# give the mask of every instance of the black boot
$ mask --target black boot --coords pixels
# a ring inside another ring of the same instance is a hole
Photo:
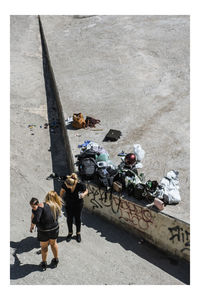
[[[52,268],[56,268],[59,262],[59,259],[57,258],[53,258],[51,262],[51,266]]]
[[[76,239],[79,244],[81,241],[81,237],[80,233],[76,235]]]
[[[39,266],[41,266],[39,267],[43,270],[41,271],[45,271],[47,267],[47,262],[46,261],[42,261]]]
[[[70,242],[72,237],[72,233],[69,233],[67,237],[66,236],[66,241],[69,242]]]

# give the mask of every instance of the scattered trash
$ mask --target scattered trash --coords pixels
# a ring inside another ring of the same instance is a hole
[[[35,124],[29,124],[28,127],[30,129],[31,135],[34,135],[33,130],[36,126]]]
[[[76,134],[77,137],[81,137],[81,134]]]
[[[92,118],[92,117],[87,116],[85,121],[86,123],[86,127],[95,127],[95,125],[100,123],[100,120]]]
[[[133,151],[134,152],[126,153],[123,150],[117,154],[121,159],[121,163],[116,167],[110,159],[107,151],[101,146],[94,142],[86,139],[83,144],[77,145],[80,150],[80,154],[76,155],[77,159],[76,165],[78,166],[79,173],[83,180],[92,180],[102,187],[111,188],[111,190],[121,193],[123,191],[133,196],[138,200],[143,200],[149,202],[146,206],[150,208],[154,206],[161,211],[168,204],[176,204],[180,202],[179,186],[178,173],[180,172],[172,170],[166,174],[159,184],[156,180],[147,180],[146,183],[144,173],[137,173],[144,165],[140,162],[144,159],[145,153],[140,144],[134,144]],[[121,131],[117,131],[119,137]]]
[[[67,125],[72,123],[72,126],[77,129],[86,128],[95,128],[96,124],[99,124],[100,122],[100,120],[94,118],[87,115],[85,120],[84,117],[82,113],[75,113],[74,112],[73,117],[69,117],[67,118],[69,119],[65,120],[65,124]]]
[[[91,131],[103,131],[103,129],[91,129]]]
[[[163,204],[165,203],[161,200],[157,198],[155,198],[154,201],[154,206],[158,208],[159,210],[163,210],[165,205]]]
[[[44,129],[47,129],[49,124],[47,123],[44,124]]]
[[[137,164],[136,162],[135,168],[138,169],[143,168],[143,164],[139,162]]]
[[[86,127],[86,123],[82,113],[77,113],[79,114],[74,113],[73,115],[73,119],[72,126],[77,129],[85,128]]]
[[[92,141],[86,140],[82,145],[78,145],[78,148],[81,148],[80,152],[83,152],[87,150],[92,150],[96,152],[97,154],[98,152],[98,155],[105,153],[108,155],[107,151],[102,147],[100,146],[96,143]]]
[[[96,161],[99,162],[103,162],[101,161],[107,162],[109,159],[109,154],[106,152],[102,152],[104,153],[101,153],[97,156]]]
[[[118,173],[117,169],[116,169],[108,166],[103,168],[98,168],[96,174],[97,172],[97,175],[98,181],[101,186],[106,188],[107,189],[111,187],[112,187],[114,179],[114,178],[117,174]]]
[[[180,202],[181,200],[180,194],[179,191],[179,181],[178,177],[179,173],[178,171],[172,170],[173,171],[169,171],[165,177],[160,181],[159,186],[157,192],[157,197],[162,200],[167,204],[176,204]]]
[[[122,152],[118,154],[118,156],[123,157],[125,157],[127,153],[125,153],[122,149]]]
[[[86,148],[87,146],[91,141],[88,140],[84,141],[85,142],[81,145],[78,145],[78,148]]]
[[[113,183],[113,188],[116,192],[120,193],[118,192],[122,192],[122,184],[120,182],[116,181],[114,182]]]
[[[105,161],[98,161],[97,163],[97,167],[100,168],[104,168],[108,166],[107,162]]]
[[[134,144],[133,148],[133,152],[136,156],[137,157],[137,161],[140,162],[144,159],[145,153],[145,152],[142,148],[140,144]]]
[[[65,121],[65,125],[68,125],[72,123],[73,121],[73,117],[69,116],[71,117],[68,117]]]
[[[110,129],[109,131],[104,138],[103,142],[104,141],[116,141],[120,138],[121,134],[122,136],[121,131]]]
[[[66,179],[66,175],[57,175],[59,174],[52,172],[54,173],[52,173],[45,179],[47,180],[51,180],[56,179],[58,181],[65,181]]]
[[[45,179],[48,180],[53,179],[58,176],[56,173],[52,173]]]
[[[117,173],[116,168],[113,163],[109,160],[109,155],[107,151],[96,143],[92,141],[85,141],[83,144],[78,146],[80,148],[80,154],[76,156],[77,160],[76,164],[78,167],[79,173],[82,179],[85,180],[97,180],[97,183],[107,188],[111,187],[112,185],[115,174]]]
[[[42,125],[40,125],[40,128],[42,128]]]

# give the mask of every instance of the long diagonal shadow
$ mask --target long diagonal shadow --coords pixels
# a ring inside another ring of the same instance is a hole
[[[14,253],[12,254],[14,258],[14,264],[10,264],[10,279],[13,280],[17,280],[17,279],[26,277],[28,275],[33,272],[40,271],[40,269],[38,265],[34,264],[22,264],[18,256],[19,255],[23,253],[33,251],[31,250],[36,249],[36,254],[41,254],[37,251],[40,247],[40,245],[38,240],[34,237],[28,237],[18,242],[14,242],[12,241],[10,242],[10,246],[13,250],[14,248]],[[58,237],[58,238],[57,242],[60,243],[66,240],[66,237]]]
[[[62,114],[60,110],[62,109],[58,107],[58,101],[57,103],[59,97],[54,78],[53,71],[50,65],[48,51],[40,19],[39,17],[39,23],[41,39],[42,48],[43,70],[45,86],[46,91],[47,109],[49,125],[50,141],[50,147],[49,151],[51,152],[52,164],[52,171],[60,176],[65,176],[66,174],[70,174],[73,170],[74,166],[73,165],[73,160],[69,143],[68,141],[68,150],[66,150],[66,146],[64,142],[63,134],[67,135],[67,132],[63,133],[62,123],[61,116]],[[61,183],[54,179],[54,191],[59,192],[61,185]]]
[[[47,49],[45,44],[43,31],[41,25],[40,18],[39,20],[39,28],[41,37],[42,51],[42,58],[44,79],[46,94],[47,106],[48,122],[47,131],[49,128],[50,138],[50,148],[48,149],[51,153],[52,163],[52,172],[56,173],[61,176],[65,176],[73,171],[73,161],[70,146],[67,154],[66,148],[63,137],[63,130],[61,124],[60,116],[61,112],[60,112],[57,104],[56,97],[58,98],[58,95],[56,95],[56,89],[51,68],[49,64]],[[36,238],[28,237],[17,243],[11,241],[10,246],[15,250],[13,255],[14,259],[14,264],[11,265],[10,270],[10,279],[16,279],[24,277],[32,272],[39,271],[38,266],[33,264],[28,264],[22,265],[18,257],[18,253],[19,254],[30,251],[35,248],[40,248],[39,243]],[[54,180],[54,189],[58,194],[61,186],[61,182]],[[58,243],[66,239],[63,237],[59,237]],[[51,174],[47,174],[47,176]]]
[[[84,209],[82,216],[82,223],[89,228],[91,227],[101,234],[102,237],[105,237],[106,240],[113,243],[118,243],[125,249],[133,252],[142,258],[146,260],[186,284],[190,284],[190,264],[186,261],[181,260],[177,261],[168,256],[163,252],[159,250],[154,246],[145,241],[141,242],[139,238],[127,232],[123,229],[111,223],[107,220],[95,214],[91,214],[87,209]]]

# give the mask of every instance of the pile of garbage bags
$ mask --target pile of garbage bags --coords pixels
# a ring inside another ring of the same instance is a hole
[[[119,193],[126,192],[139,200],[143,199],[151,203],[153,202],[156,207],[160,210],[162,210],[166,204],[178,204],[181,200],[179,189],[179,181],[178,176],[179,172],[173,170],[167,173],[160,182],[149,180],[145,181],[144,173],[138,173],[138,170],[142,168],[143,166],[142,162],[145,156],[145,152],[142,148],[140,144],[134,144],[133,148],[133,152],[128,153],[122,152],[117,155],[121,157],[121,163],[116,167],[110,159],[109,154],[103,147],[92,141],[87,140],[82,144],[77,146],[80,148],[80,154],[76,156],[77,160],[76,164],[78,168],[79,174],[82,180],[90,181],[91,180],[100,186],[112,192],[115,191]]]

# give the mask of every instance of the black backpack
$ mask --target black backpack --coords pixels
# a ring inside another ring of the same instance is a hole
[[[80,162],[79,160],[78,170],[79,168],[79,173],[82,179],[85,180],[89,180],[94,178],[96,171],[97,166],[96,163],[95,159],[91,157],[82,158]]]
[[[109,187],[112,187],[114,178],[117,175],[118,171],[119,170],[114,170],[110,167],[105,167],[107,168],[98,168],[96,172],[97,174],[98,179],[100,186],[107,187],[105,188]]]
[[[80,154],[75,156],[76,158],[77,156],[78,161],[80,161],[85,158],[89,158],[90,157],[95,159],[97,154],[98,156],[99,154],[99,153],[91,149],[87,149],[89,150],[86,150]]]
[[[139,183],[135,185],[134,190],[134,197],[139,200],[142,200],[140,199],[144,198],[145,186],[144,184]]]

